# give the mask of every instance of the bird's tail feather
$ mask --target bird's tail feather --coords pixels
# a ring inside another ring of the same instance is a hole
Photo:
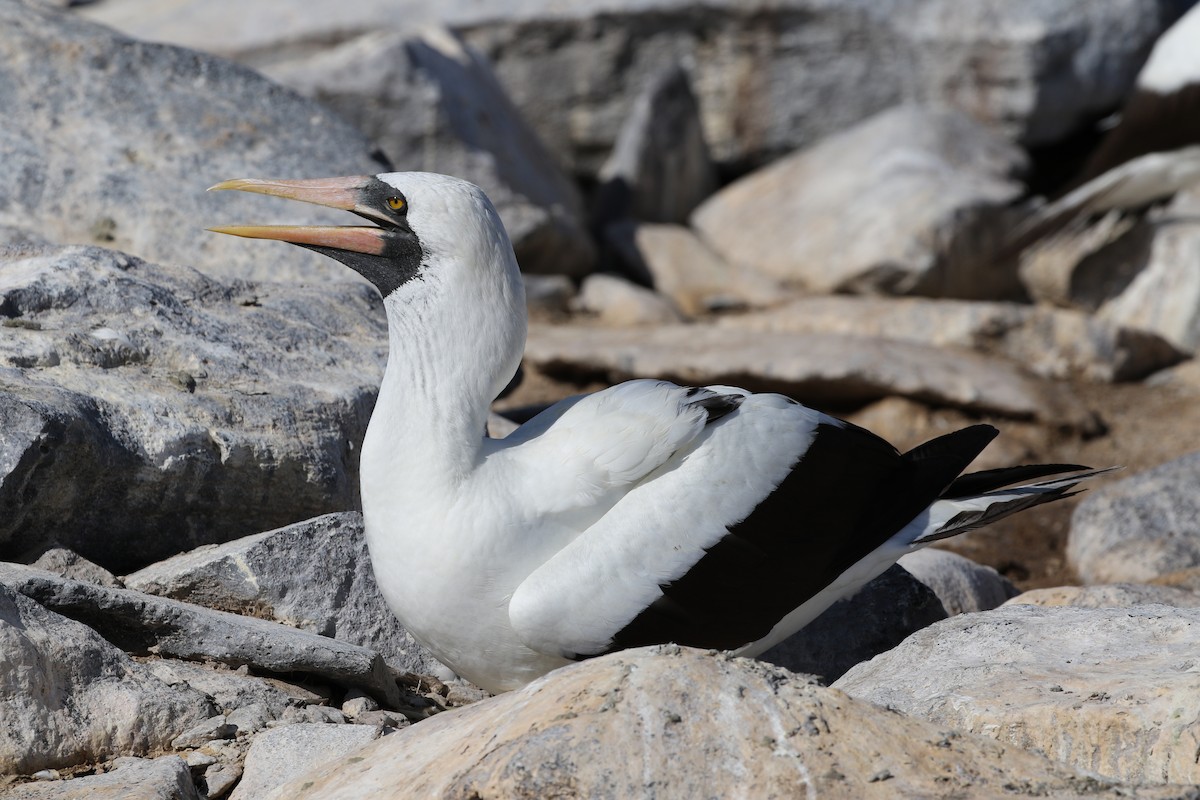
[[[935,502],[931,510],[931,523],[928,529],[913,541],[911,545],[918,546],[954,536],[989,524],[1019,511],[1076,494],[1079,490],[1071,491],[1081,482],[1122,468],[1110,467],[1102,469],[1087,470],[1067,476],[976,494],[972,496],[951,495]],[[1074,465],[1050,465],[1051,468],[1070,468]],[[998,478],[1001,471],[992,471],[996,474],[988,477]]]

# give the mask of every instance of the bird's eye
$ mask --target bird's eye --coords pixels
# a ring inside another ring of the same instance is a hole
[[[389,208],[394,211],[399,211],[403,209],[405,205],[405,202],[403,198],[393,196],[387,198],[386,202]]]

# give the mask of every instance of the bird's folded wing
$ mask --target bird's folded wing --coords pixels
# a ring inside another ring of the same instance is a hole
[[[715,413],[712,408],[723,396],[709,390],[683,387],[665,381],[637,380],[564,403],[565,408],[552,407],[509,437],[502,457],[504,469],[527,485],[537,486],[541,513],[550,514],[601,503],[604,496],[622,495],[698,437]],[[729,396],[740,403],[741,393]]]
[[[663,586],[687,574],[715,544],[729,535],[729,526],[745,518],[779,483],[811,441],[819,414],[778,396],[756,395],[748,397],[738,413],[719,425],[712,426],[628,492],[602,518],[530,574],[514,593],[509,606],[510,623],[525,643],[537,651],[574,658],[601,653],[611,645],[614,637],[645,609],[663,598]]]

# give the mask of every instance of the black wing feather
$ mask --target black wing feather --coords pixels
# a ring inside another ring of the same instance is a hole
[[[616,635],[605,652],[668,641],[702,648],[735,649],[764,637],[780,619],[826,587],[844,571],[886,541],[935,500],[996,434],[995,429],[981,424],[936,439],[903,455],[881,438],[855,425],[829,422],[819,424],[813,442],[779,484],[744,520],[728,526],[729,534],[707,551],[685,575],[662,587],[664,598],[648,607]]]

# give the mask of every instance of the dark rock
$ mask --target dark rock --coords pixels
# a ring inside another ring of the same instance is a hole
[[[852,597],[840,600],[796,634],[760,655],[760,659],[799,673],[818,675],[827,683],[832,683],[852,667],[894,647],[911,634],[947,617],[946,610],[935,592],[898,565],[893,565]]]

